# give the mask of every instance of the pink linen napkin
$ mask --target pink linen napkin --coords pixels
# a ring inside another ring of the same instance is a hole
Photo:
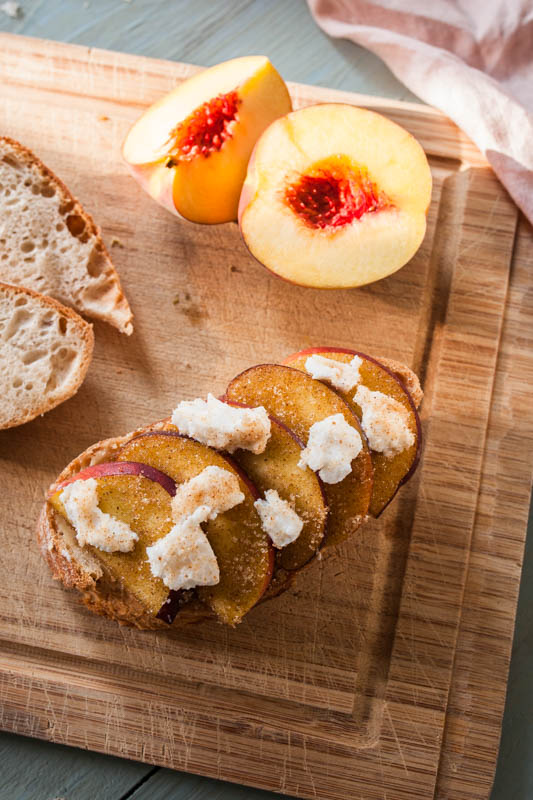
[[[529,0],[307,0],[316,21],[325,32],[334,37],[348,38],[378,55],[404,84],[421,99],[443,111],[470,137],[485,156],[516,203],[533,224],[533,73],[533,3]]]

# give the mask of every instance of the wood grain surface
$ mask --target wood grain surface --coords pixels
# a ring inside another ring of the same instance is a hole
[[[452,124],[430,109],[292,84],[296,105],[341,97],[382,111],[412,130],[427,150],[436,184],[425,243],[411,263],[393,277],[358,291],[325,293],[288,286],[269,275],[246,254],[234,225],[207,228],[178,223],[150,202],[128,177],[118,155],[122,136],[143,107],[192,71],[185,65],[0,36],[5,131],[36,150],[101,222],[119,268],[136,316],[136,331],[130,341],[97,324],[97,356],[79,396],[29,426],[1,434],[0,457],[9,499],[1,510],[4,553],[0,634],[2,653],[2,728],[305,797],[374,798],[487,797],[494,770],[529,498],[531,415],[525,397],[531,374],[531,310],[525,284],[532,249],[525,226],[516,237],[517,212],[477,152]],[[236,632],[207,624],[193,631],[162,635],[123,630],[80,609],[72,596],[53,584],[35,548],[33,526],[45,487],[66,462],[93,441],[162,416],[179,400],[219,390],[241,368],[317,343],[350,346],[404,360],[422,374],[426,389],[423,416],[427,441],[422,468],[381,522],[370,525],[334,559],[316,565],[294,592],[256,610]]]

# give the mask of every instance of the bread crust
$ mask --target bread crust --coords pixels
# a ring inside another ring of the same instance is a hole
[[[74,311],[53,299],[26,288],[0,282],[0,292],[8,293],[14,296],[25,295],[38,301],[43,308],[51,309],[71,321],[76,327],[83,349],[81,365],[72,386],[54,398],[43,398],[43,404],[36,409],[25,411],[12,418],[6,423],[0,424],[0,430],[19,426],[45,413],[76,394],[84,379],[91,361],[94,347],[94,335],[92,325],[87,322]]]
[[[61,534],[57,525],[59,516],[49,503],[45,503],[39,519],[37,534],[42,552],[52,571],[54,578],[63,582],[66,587],[77,589],[81,596],[81,600],[90,610],[115,620],[121,624],[133,626],[142,629],[174,629],[216,618],[214,614],[198,600],[194,599],[180,610],[173,623],[169,625],[147,613],[136,597],[122,587],[117,579],[106,573],[102,563],[102,576],[96,579],[76,563],[72,564],[62,553]],[[171,420],[167,418],[140,428],[123,436],[104,440],[91,446],[67,466],[50,487],[49,495],[53,494],[64,481],[91,465],[115,458],[117,451],[133,438],[147,432],[168,429]],[[293,586],[294,582],[318,560],[331,557],[337,549],[335,545],[323,547],[300,569],[289,571],[276,566],[271,581],[264,594],[258,602],[260,604],[280,595]],[[386,359],[378,359],[399,378],[409,391],[411,385],[415,391],[414,402],[418,406],[423,395],[417,376],[404,364]]]
[[[34,167],[55,186],[63,204],[72,204],[72,208],[69,213],[75,214],[81,217],[85,223],[85,228],[94,240],[96,253],[101,262],[101,272],[114,286],[117,292],[117,299],[111,312],[82,312],[93,318],[106,322],[114,326],[121,332],[130,335],[133,331],[132,321],[133,317],[129,304],[122,289],[120,279],[102,238],[100,230],[89,213],[85,209],[59,177],[48,167],[28,148],[16,140],[6,136],[0,136],[0,143],[5,142],[21,160],[28,166]]]
[[[421,387],[419,377],[409,367],[398,361],[382,357],[376,357],[376,360],[392,372],[408,391],[412,398],[416,408],[418,409],[424,396],[424,393]]]

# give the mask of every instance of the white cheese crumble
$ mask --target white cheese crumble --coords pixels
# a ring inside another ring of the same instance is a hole
[[[266,490],[265,495],[265,500],[259,499],[255,501],[254,505],[260,516],[263,528],[277,548],[283,548],[298,538],[304,525],[303,521],[289,503],[280,497],[276,490]]]
[[[309,466],[313,471],[318,472],[321,479],[327,483],[333,484],[342,481],[351,471],[351,463],[358,455],[363,447],[361,437],[358,431],[347,422],[342,414],[338,413],[313,424],[310,430],[306,448],[302,452],[298,465],[302,468]]]
[[[86,480],[78,480],[65,487],[61,493],[60,498],[68,518],[76,532],[76,538],[81,547],[88,544],[106,552],[128,552],[132,550],[138,538],[137,534],[125,523],[104,512],[98,507],[97,482],[93,477]]]
[[[258,455],[265,450],[270,434],[270,420],[266,411],[262,406],[257,408],[242,408],[229,405],[208,394],[207,401],[196,399],[192,401],[182,401],[173,412],[172,423],[177,426],[180,432],[217,449],[225,450],[231,453],[238,449],[246,449]]]
[[[161,578],[166,586],[171,590],[188,589],[198,586],[209,586],[217,584],[220,579],[218,563],[207,537],[200,526],[203,515],[204,507],[200,507],[197,511],[177,523],[168,534],[146,549],[151,570],[153,575]]]
[[[387,457],[391,457],[414,445],[415,437],[408,425],[409,415],[405,407],[398,401],[378,391],[372,391],[360,384],[354,396],[354,401],[361,407],[362,413],[361,425],[372,450],[382,453]]]
[[[236,475],[227,470],[217,466],[207,466],[201,473],[177,487],[176,493],[172,501],[172,515],[174,522],[178,522],[203,508],[201,522],[215,519],[217,515],[230,509],[244,501],[245,497],[239,487],[239,481]]]
[[[349,391],[355,387],[361,380],[359,370],[363,362],[361,358],[357,355],[348,363],[342,362],[316,354],[312,354],[305,362],[305,369],[314,379],[326,381],[338,390]]]

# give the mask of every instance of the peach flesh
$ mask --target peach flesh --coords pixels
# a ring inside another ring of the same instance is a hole
[[[286,203],[299,218],[308,226],[315,229],[336,228],[349,224],[368,213],[374,213],[383,209],[393,207],[392,203],[384,192],[380,191],[375,183],[370,178],[366,168],[350,164],[348,159],[341,157],[332,157],[316,164],[287,187],[284,195]]]
[[[242,103],[236,90],[225,94],[221,94],[204,103],[192,112],[189,117],[175,127],[171,132],[168,141],[170,143],[169,152],[172,161],[166,165],[171,166],[180,161],[189,160],[199,156],[206,158],[213,152],[219,151],[227,140],[232,137],[232,129],[238,119],[238,107]]]

